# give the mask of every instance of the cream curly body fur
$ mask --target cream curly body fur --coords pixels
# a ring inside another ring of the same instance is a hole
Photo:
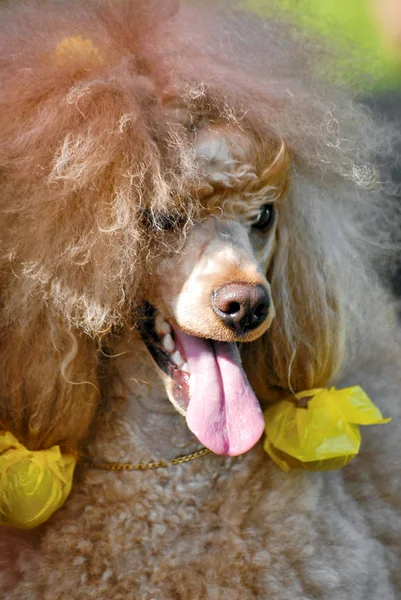
[[[274,10],[266,23],[226,6],[200,10],[168,0],[152,3],[137,0],[19,5],[1,11],[0,166],[1,258],[0,430],[10,431],[31,450],[60,445],[63,452],[95,460],[137,463],[169,459],[198,450],[200,443],[190,431],[186,414],[195,403],[176,391],[192,378],[155,365],[144,341],[144,306],[151,305],[178,333],[219,352],[231,347],[231,367],[243,373],[233,345],[240,341],[244,370],[262,406],[315,387],[361,385],[392,423],[364,429],[361,452],[346,468],[335,472],[280,472],[253,437],[253,448],[241,456],[206,455],[186,464],[142,472],[112,472],[89,468],[79,459],[72,493],[65,505],[44,524],[29,533],[0,527],[0,597],[6,600],[122,599],[155,600],[314,600],[395,600],[400,596],[401,520],[400,434],[401,342],[393,302],[375,272],[385,250],[394,248],[399,216],[390,196],[382,190],[373,159],[388,155],[390,136],[346,96],[323,81],[320,46],[301,37]],[[269,303],[257,326],[240,331],[228,326],[211,304],[217,289],[237,283],[262,290]],[[267,209],[273,216],[264,228],[257,225]]]
[[[241,458],[226,458],[208,455],[189,463],[164,470],[125,473],[84,471],[69,501],[42,530],[26,536],[2,531],[1,542],[2,583],[8,582],[2,595],[8,600],[84,598],[160,600],[180,598],[194,600],[231,598],[241,600],[258,598],[271,600],[342,599],[396,600],[400,592],[401,533],[399,460],[400,410],[394,411],[394,399],[399,392],[399,383],[390,384],[394,365],[374,370],[378,358],[374,352],[367,372],[353,373],[345,385],[361,377],[367,390],[379,398],[384,413],[393,415],[393,422],[384,431],[377,427],[365,429],[362,453],[343,471],[324,473],[298,472],[282,473],[275,467],[259,445]],[[114,415],[99,426],[93,452],[107,460],[134,461],[176,456],[197,447],[196,442],[188,440],[186,423],[177,414],[138,414],[137,400],[149,403],[147,388],[137,393],[137,384],[131,383],[133,390],[123,414]],[[156,409],[166,412],[161,390],[152,384],[151,391]],[[391,364],[391,347],[381,349]],[[152,375],[152,367],[141,372]],[[376,384],[386,378],[386,384]]]

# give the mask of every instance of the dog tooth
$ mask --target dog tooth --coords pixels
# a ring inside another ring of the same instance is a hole
[[[175,351],[175,352],[170,355],[171,360],[179,367],[184,364],[184,360],[178,350]]]
[[[155,328],[157,332],[161,335],[165,335],[171,333],[171,327],[169,324],[163,317],[160,313],[158,313],[155,319]]]
[[[166,321],[165,320],[162,324],[161,329],[161,333],[165,335],[171,333],[172,329],[168,322]]]
[[[160,332],[162,324],[163,324],[164,320],[161,314],[159,313],[158,312],[155,318],[155,328],[158,333]]]
[[[180,366],[180,370],[185,372],[189,374],[189,370],[188,363],[184,363],[184,364]]]
[[[175,344],[171,335],[169,334],[168,334],[163,337],[163,339],[162,344],[165,350],[170,353],[174,351],[175,347]]]

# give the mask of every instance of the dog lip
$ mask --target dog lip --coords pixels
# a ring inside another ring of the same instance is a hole
[[[170,360],[169,355],[163,348],[159,336],[154,328],[155,316],[157,311],[155,307],[148,302],[144,302],[141,312],[141,318],[138,320],[137,327],[141,337],[156,366],[164,376],[167,376],[172,383],[172,394],[178,410],[185,415],[189,402],[189,374],[182,370]]]
[[[137,327],[142,339],[147,347],[151,355],[159,368],[167,375],[175,371],[182,372],[169,358],[169,354],[162,345],[161,341],[161,337],[155,328],[155,324],[156,308],[148,302],[145,302],[142,309],[142,318],[138,320]]]
[[[187,326],[182,326],[170,321],[171,327],[178,329],[184,333],[191,336],[204,339],[213,342],[240,343],[249,343],[254,341],[266,332],[267,329],[264,323],[263,323],[253,330],[246,332],[236,330],[232,330],[228,328],[221,334],[216,334],[212,335],[194,330]]]
[[[169,314],[167,315],[161,310],[146,300],[142,304],[140,312],[140,317],[137,323],[137,328],[141,336],[144,341],[159,343],[158,336],[154,330],[153,323],[157,312],[161,314],[165,320],[169,323],[173,330],[177,329],[188,335],[199,338],[205,339],[214,342],[243,342],[245,337],[249,337],[249,333],[237,332],[229,330],[225,331],[220,335],[211,335],[211,332],[202,332],[194,329],[184,324],[179,324],[174,317]],[[152,324],[152,326],[147,326],[147,324]]]
[[[220,327],[218,331],[200,331],[185,324],[178,323],[174,317],[157,308],[148,301],[144,301],[142,307],[141,313],[142,319],[138,320],[137,327],[144,342],[154,342],[157,346],[152,354],[155,361],[161,369],[166,375],[170,375],[170,370],[160,366],[159,362],[165,362],[164,358],[165,354],[164,350],[160,350],[160,343],[157,335],[148,330],[144,325],[146,321],[153,322],[156,312],[160,313],[173,329],[177,329],[188,335],[214,342],[241,343],[249,343],[254,341],[266,332],[269,319],[261,324],[256,328],[247,332],[235,330],[228,328]],[[183,349],[179,347],[180,352],[183,356]]]

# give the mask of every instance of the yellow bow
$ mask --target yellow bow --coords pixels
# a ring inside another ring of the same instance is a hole
[[[284,400],[269,408],[264,412],[266,426],[264,448],[278,466],[286,471],[296,468],[311,470],[328,470],[342,468],[358,453],[361,440],[359,425],[388,423],[391,419],[384,419],[367,395],[358,385],[344,390],[328,389],[319,389],[302,392],[293,399]],[[39,451],[29,451],[9,432],[0,432],[0,524],[26,529],[35,527],[46,521],[52,514],[64,504],[71,490],[76,460],[72,455],[62,455],[58,446]]]
[[[45,521],[59,508],[63,505],[71,490],[76,458],[70,455],[62,455],[58,446],[54,446],[48,450],[34,451],[29,451],[9,432],[0,432],[0,524],[26,529],[36,527]]]
[[[294,468],[299,468],[313,471],[338,469],[344,466],[356,456],[360,448],[361,436],[358,425],[370,425],[388,423],[391,419],[383,419],[381,413],[359,385],[341,390],[332,389],[316,389],[300,393],[293,399],[284,400],[270,407],[264,412],[266,437],[263,448],[283,471],[289,471]]]

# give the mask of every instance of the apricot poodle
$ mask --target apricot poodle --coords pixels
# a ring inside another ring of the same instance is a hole
[[[389,151],[391,132],[376,123],[334,83],[331,52],[300,34],[272,5],[265,21],[230,3],[180,4],[172,0],[67,1],[3,3],[0,16],[0,183],[1,373],[0,430],[10,433],[31,452],[55,447],[78,460],[70,498],[46,522],[30,530],[0,526],[0,597],[7,600],[179,600],[310,600],[394,600],[401,595],[401,450],[401,347],[394,303],[377,273],[396,246],[400,215],[374,163]],[[304,391],[333,386],[361,385],[391,423],[364,429],[361,453],[344,469],[329,472],[281,471],[263,450],[263,408]]]

